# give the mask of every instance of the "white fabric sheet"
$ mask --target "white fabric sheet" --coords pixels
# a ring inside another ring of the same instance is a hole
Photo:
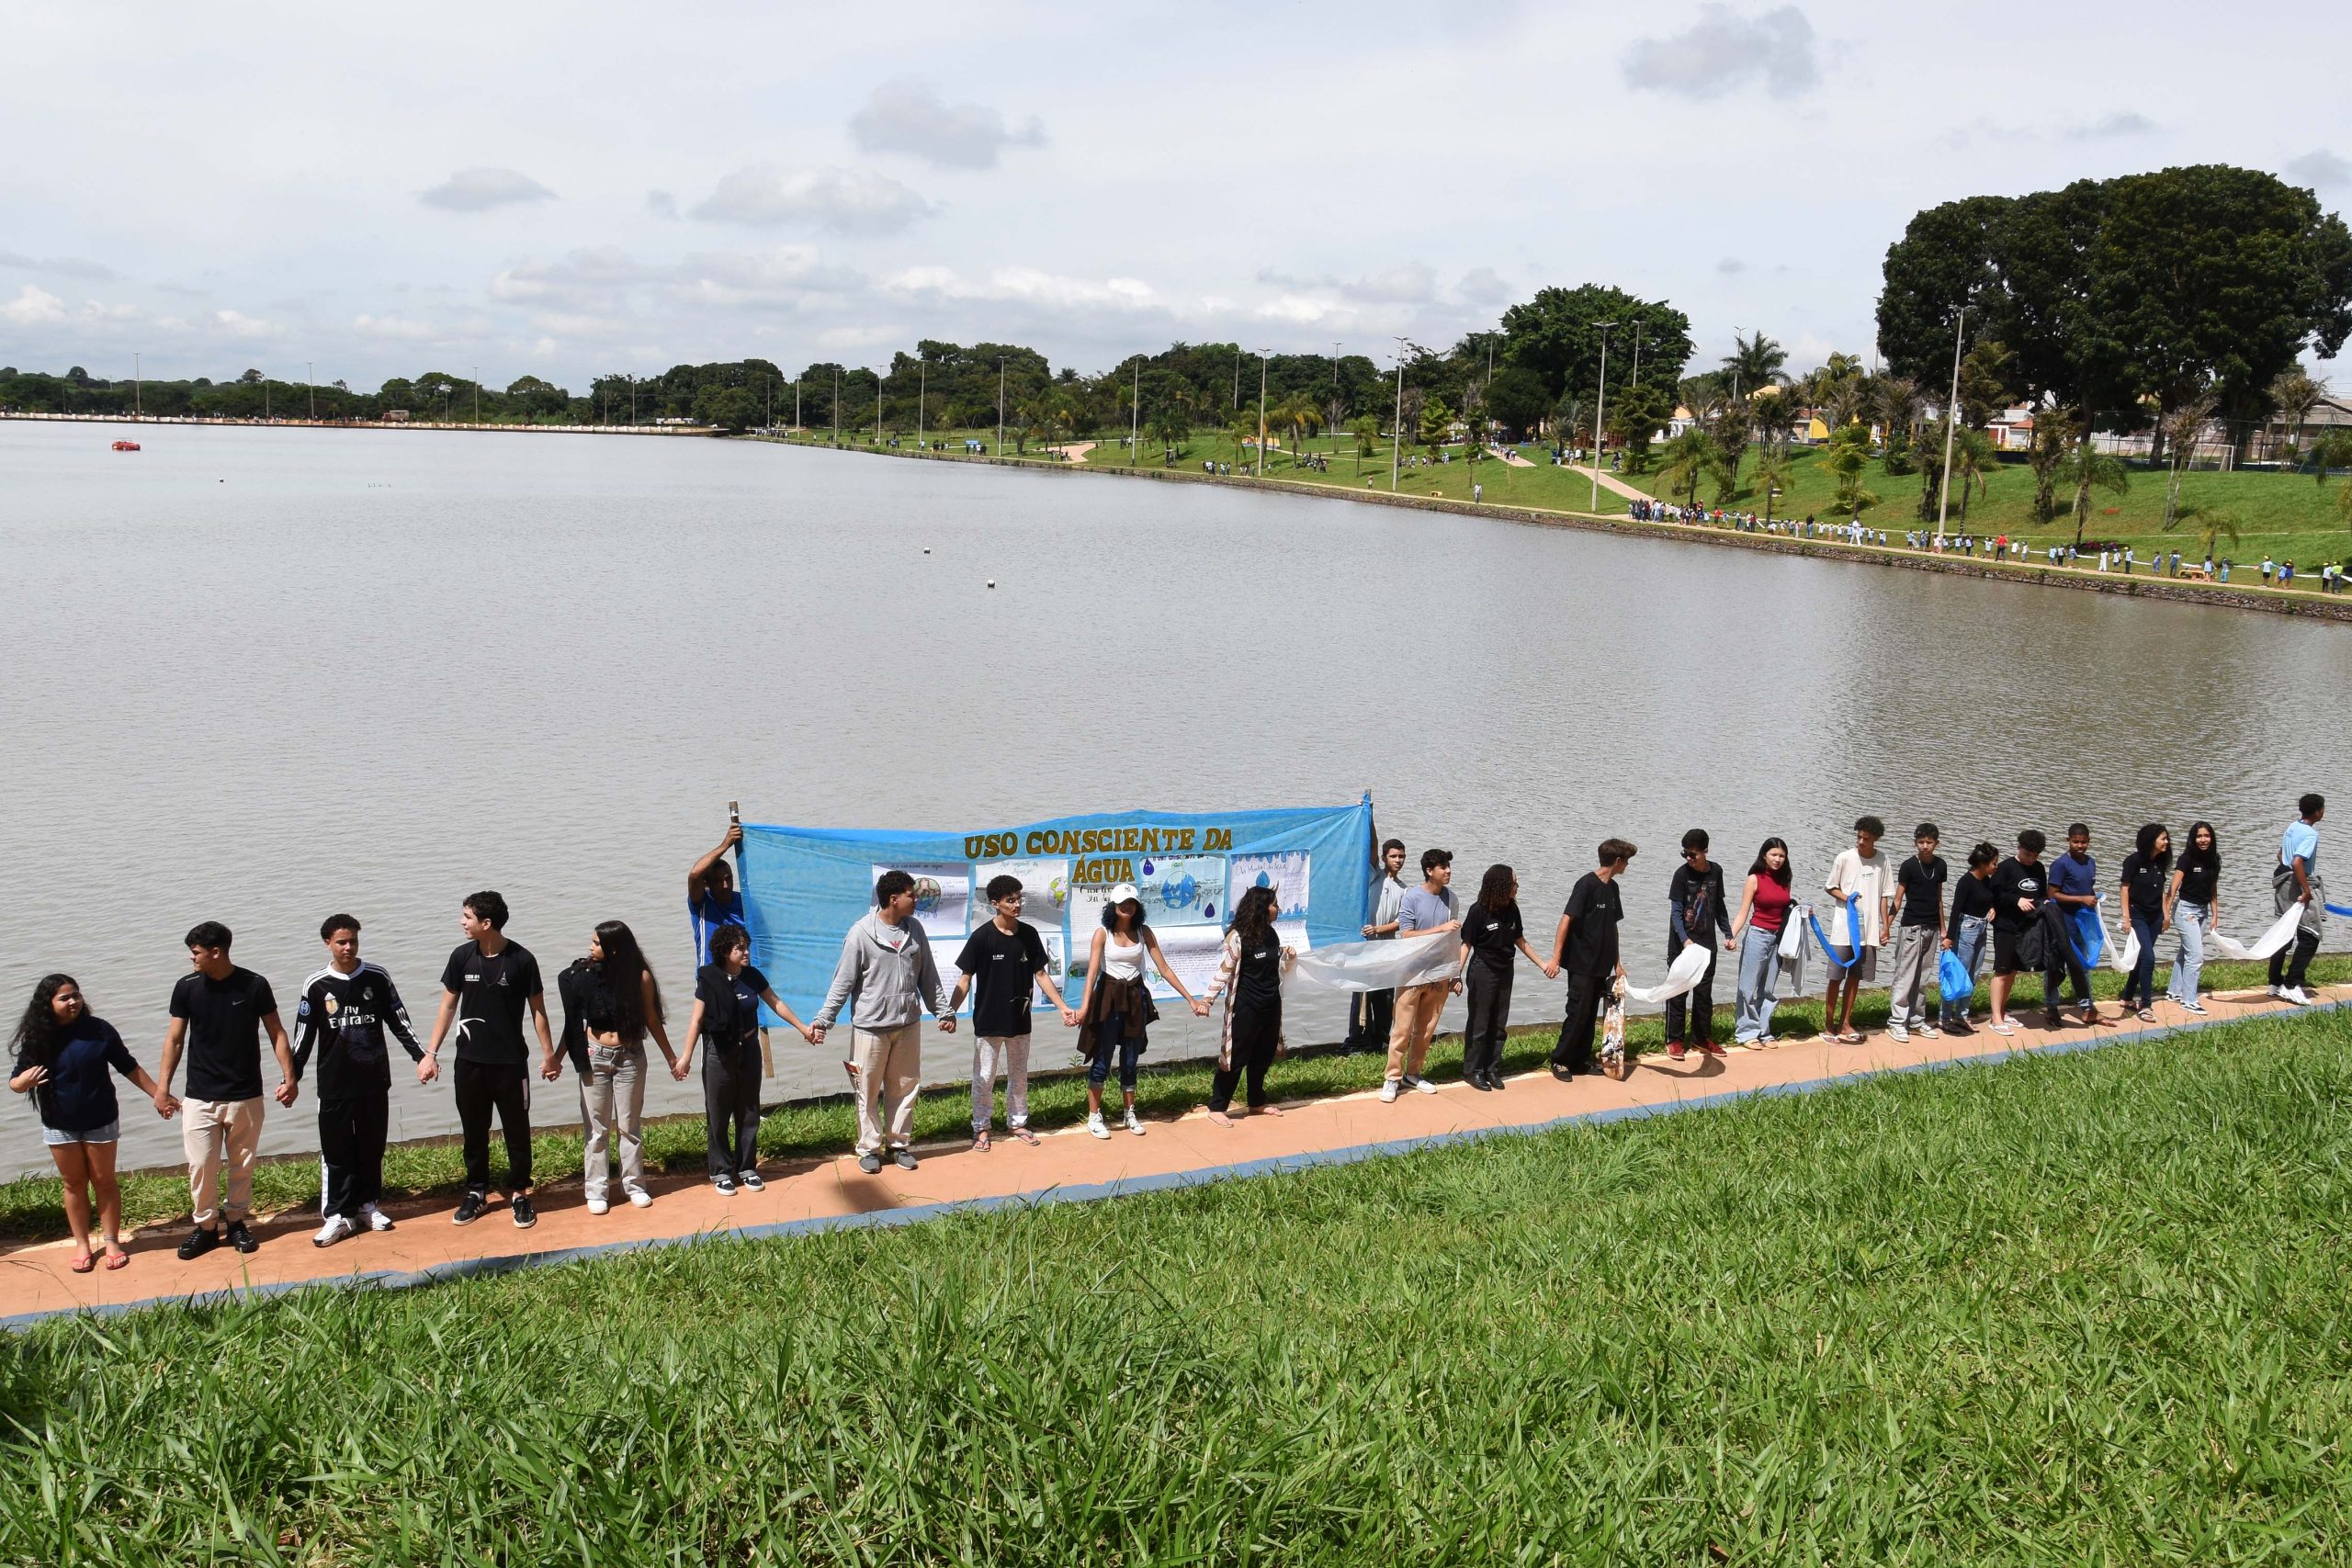
[[[2266,960],[2290,943],[2304,915],[2304,908],[2300,902],[2290,906],[2253,944],[2243,944],[2213,929],[2209,930],[2205,939],[2207,945],[2224,958],[2243,962]]]
[[[1452,979],[1458,970],[1460,941],[1457,931],[1341,943],[1300,953],[1289,976],[1290,980],[1346,991],[1367,993]]]
[[[1625,993],[1628,998],[1647,1004],[1658,1004],[1693,990],[1704,977],[1713,953],[1705,943],[1691,942],[1685,945],[1668,970],[1665,979],[1657,987],[1644,987],[1628,985]]]

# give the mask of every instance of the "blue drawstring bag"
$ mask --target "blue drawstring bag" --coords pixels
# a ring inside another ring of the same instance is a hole
[[[2096,908],[2077,906],[2069,908],[2067,918],[2071,925],[2070,934],[2076,955],[2086,968],[2095,967],[2101,962],[2105,942],[2103,926]]]
[[[1941,952],[1938,967],[1939,987],[1943,998],[1955,1004],[1972,996],[1974,988],[1974,980],[1968,968],[1956,953],[1948,949]]]

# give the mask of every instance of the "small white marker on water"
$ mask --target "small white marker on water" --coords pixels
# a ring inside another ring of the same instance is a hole
[[[987,580],[986,587],[992,590],[996,585],[995,580]]]

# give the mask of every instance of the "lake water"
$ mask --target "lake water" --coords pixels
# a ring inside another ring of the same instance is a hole
[[[1864,810],[1887,818],[1897,856],[1919,817],[1939,820],[1948,848],[2086,818],[2109,880],[2143,819],[2217,821],[2242,934],[2269,908],[2263,867],[2300,791],[2351,794],[2343,713],[2352,641],[2340,627],[2258,615],[1205,487],[1146,484],[701,440],[153,426],[137,456],[109,451],[116,426],[0,423],[0,754],[8,760],[0,829],[0,997],[12,1021],[40,972],[70,970],[152,1071],[189,924],[219,918],[287,1003],[321,958],[318,919],[347,908],[426,1028],[465,892],[496,886],[551,977],[605,918],[636,927],[684,1020],[692,977],[682,878],[737,799],[755,822],[958,829],[1121,807],[1189,811],[1375,799],[1381,832],[1452,848],[1465,895],[1491,860],[1514,863],[1538,947],[1600,837],[1635,840],[1626,940],[1637,980],[1663,969],[1664,889],[1682,829],[1703,825],[1735,875],[1769,832],[1786,836],[1811,886]],[[777,1097],[837,1089],[840,1057],[779,1035]],[[455,1130],[447,1081],[394,1089],[394,1137]],[[124,1165],[174,1162],[178,1139],[130,1094]],[[6,1108],[5,1168],[48,1169],[30,1104]],[[268,1120],[266,1154],[315,1146],[309,1100]],[[1214,1035],[1176,1010],[1154,1035],[1154,1058],[1212,1049]],[[657,1076],[650,1112],[698,1109],[699,1088]],[[1520,1015],[1554,1013],[1559,987],[1521,973]],[[928,1075],[957,1078],[967,1043],[933,1038]],[[577,1117],[570,1086],[538,1090],[540,1120]],[[1292,1019],[1293,1039],[1334,1037],[1329,1008]]]

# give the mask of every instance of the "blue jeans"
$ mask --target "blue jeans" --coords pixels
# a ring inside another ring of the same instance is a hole
[[[1952,950],[1973,980],[1982,975],[1990,928],[1983,917],[1962,916],[1959,921]],[[1964,1021],[1973,999],[1973,991],[1965,996],[1943,996],[1939,1014],[1945,1022]]]
[[[2179,938],[2179,946],[2167,989],[2167,996],[2177,1003],[2187,1003],[2197,999],[2199,980],[2204,958],[2204,931],[2210,917],[2210,907],[2181,899],[2175,906],[2174,923]]]
[[[1777,953],[1782,932],[1759,930],[1751,924],[1742,935],[1740,947],[1735,1043],[1751,1044],[1770,1032],[1770,1020],[1776,1005],[1774,991],[1778,977]]]
[[[1089,1083],[1099,1087],[1106,1083],[1115,1054],[1121,1088],[1125,1092],[1133,1092],[1136,1085],[1139,1058],[1145,1047],[1145,1041],[1140,1035],[1128,1033],[1125,1013],[1114,1012],[1103,1021],[1097,1032],[1097,1049],[1088,1072]]]
[[[2143,1008],[2153,1007],[2154,994],[2153,977],[2156,961],[2156,947],[2159,932],[2159,920],[2132,912],[2128,917],[2133,932],[2141,943],[2137,959],[2127,979],[2122,998],[2128,1006],[2136,998]]]

